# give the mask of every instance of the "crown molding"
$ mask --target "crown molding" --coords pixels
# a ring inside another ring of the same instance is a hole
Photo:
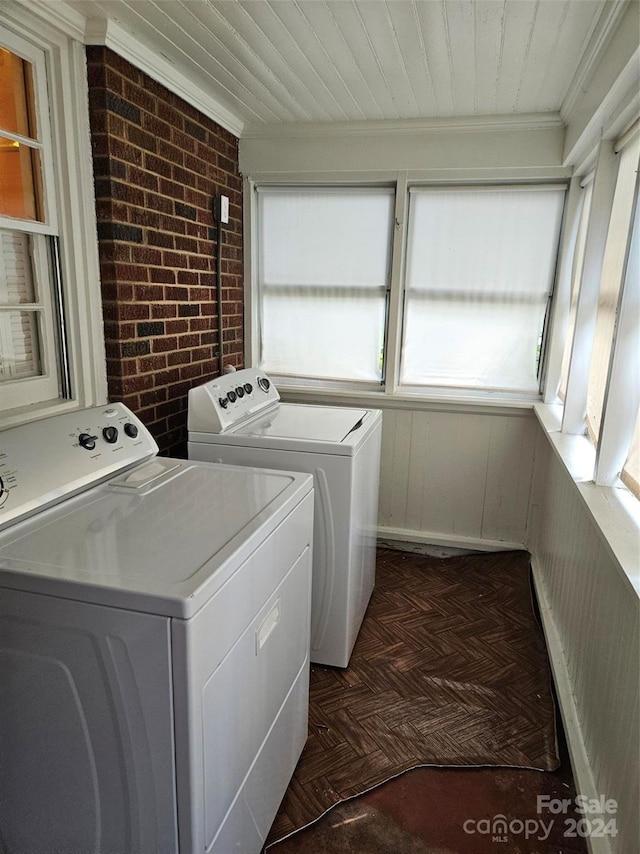
[[[106,46],[114,51],[214,121],[239,138],[244,126],[242,121],[217,100],[199,87],[163,55],[154,52],[117,24],[110,20],[98,19],[89,19],[86,23],[84,37],[85,44]]]
[[[64,35],[81,42],[84,37],[85,17],[64,2],[46,2],[46,0],[7,0],[2,0],[3,12],[10,12],[19,8],[21,16],[25,14],[36,19],[40,19]]]
[[[637,2],[637,0],[609,0],[604,7],[581,59],[577,69],[568,87],[560,109],[560,115],[566,123],[572,112],[583,93],[595,68],[631,2]]]
[[[377,136],[407,134],[486,133],[540,130],[565,128],[559,113],[543,113],[541,114],[513,114],[503,115],[381,121],[346,122],[299,122],[245,126],[242,139],[310,138],[329,138],[366,135]]]
[[[628,128],[640,115],[640,48],[638,48],[608,91],[605,97],[573,143],[568,145],[563,155],[563,165],[575,165],[589,159],[601,138],[614,139]]]

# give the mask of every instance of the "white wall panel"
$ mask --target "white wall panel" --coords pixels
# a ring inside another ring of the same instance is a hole
[[[531,505],[531,538],[529,543],[548,635],[551,626],[564,661],[555,673],[559,691],[575,709],[562,708],[566,723],[575,715],[578,727],[566,726],[572,754],[584,752],[587,769],[582,780],[577,768],[577,784],[584,794],[603,794],[618,801],[617,823],[618,836],[610,840],[610,850],[623,852],[640,850],[636,807],[639,800],[637,758],[640,752],[638,725],[640,618],[637,595],[595,525],[579,489],[552,448],[546,435],[539,429],[535,461],[534,488]],[[596,850],[609,850],[601,841]]]
[[[520,546],[524,543],[528,501],[531,481],[536,427],[532,414],[528,411],[516,414],[386,409],[384,413],[379,521],[380,535],[419,541],[478,547]]]

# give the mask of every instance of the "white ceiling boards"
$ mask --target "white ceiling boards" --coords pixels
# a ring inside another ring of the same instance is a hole
[[[258,131],[277,124],[296,122],[360,122],[562,112],[564,104],[575,97],[576,90],[628,5],[617,0],[67,0],[67,7],[85,17],[88,32],[106,24],[117,29],[123,38],[134,39],[203,91],[210,93],[245,131]]]

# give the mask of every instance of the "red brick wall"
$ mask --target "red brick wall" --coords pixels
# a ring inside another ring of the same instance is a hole
[[[91,127],[109,395],[130,407],[152,431],[163,453],[186,456],[187,389],[218,375],[220,369],[216,288],[217,241],[212,212],[213,196],[224,193],[230,199],[230,218],[222,240],[224,363],[242,367],[243,341],[242,190],[238,167],[238,139],[106,47],[87,47]]]

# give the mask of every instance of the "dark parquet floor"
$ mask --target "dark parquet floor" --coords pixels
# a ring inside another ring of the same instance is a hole
[[[332,807],[419,766],[506,766],[549,771],[558,767],[554,705],[544,638],[533,608],[528,554],[521,552],[476,554],[444,559],[385,549],[378,549],[376,586],[348,668],[344,670],[313,665],[311,672],[309,739],[269,836],[269,844],[314,821]]]

